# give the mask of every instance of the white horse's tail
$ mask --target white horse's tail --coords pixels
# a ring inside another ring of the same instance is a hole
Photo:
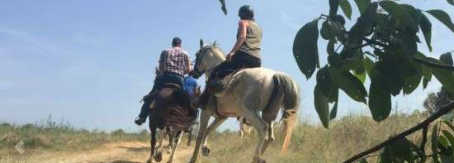
[[[300,102],[300,93],[299,88],[295,81],[288,75],[283,73],[277,73],[273,76],[273,80],[275,84],[275,89],[282,93],[283,97],[281,105],[283,109],[283,114],[282,118],[284,122],[284,139],[281,151],[283,153],[285,153],[288,147],[292,134],[294,128],[297,121],[297,113],[299,108]]]

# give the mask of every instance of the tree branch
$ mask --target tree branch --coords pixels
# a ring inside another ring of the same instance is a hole
[[[454,109],[454,102],[452,102],[442,107],[434,114],[422,122],[411,128],[387,140],[373,147],[354,156],[343,162],[346,163],[351,163],[366,156],[383,148],[389,145],[394,143],[399,140],[404,138],[409,135],[414,133],[426,127],[431,123],[443,115]]]
[[[454,67],[445,65],[438,64],[430,62],[414,57],[413,60],[414,60],[427,66],[433,68],[435,68],[447,70],[454,71]]]
[[[423,128],[422,135],[422,139],[420,147],[420,152],[421,150],[420,155],[421,159],[420,163],[424,163],[426,160],[425,156],[424,158],[425,154],[425,145],[427,141],[428,126],[424,126]]]

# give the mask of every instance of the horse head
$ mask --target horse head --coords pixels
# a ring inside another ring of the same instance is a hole
[[[217,43],[209,44],[204,44],[202,38],[200,41],[200,48],[196,54],[196,58],[194,66],[194,70],[190,73],[194,78],[198,79],[201,75],[205,74],[209,74],[213,69],[225,60],[225,57],[223,51],[215,44]]]

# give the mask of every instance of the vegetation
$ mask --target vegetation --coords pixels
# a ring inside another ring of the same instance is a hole
[[[378,124],[366,116],[351,115],[332,122],[329,130],[324,129],[322,125],[314,124],[307,121],[301,122],[297,127],[288,152],[284,155],[280,155],[280,145],[282,140],[279,133],[275,143],[272,144],[265,156],[270,162],[283,163],[305,162],[318,163],[324,163],[339,162],[355,153],[365,149],[369,146],[376,144],[420,121],[426,117],[426,114],[416,112],[410,115],[404,114],[395,114]],[[96,148],[106,143],[128,141],[141,141],[147,144],[149,137],[148,132],[134,133],[126,133],[122,130],[118,130],[108,133],[97,131],[89,131],[81,129],[74,129],[68,125],[58,124],[51,121],[45,124],[29,124],[21,126],[17,126],[4,123],[0,125],[0,163],[3,157],[19,155],[17,151],[14,150],[14,146],[22,139],[25,143],[24,148],[27,150],[45,150],[49,152],[55,151],[82,151]],[[210,157],[203,157],[201,162],[206,163],[213,163],[250,162],[249,156],[253,153],[257,136],[251,135],[246,135],[243,139],[239,139],[238,131],[228,131],[214,133],[209,138],[209,144],[212,150]],[[420,142],[422,138],[418,135],[412,135],[409,139],[413,141]],[[143,154],[144,158],[149,154],[147,149]],[[277,132],[281,131],[278,127]]]
[[[281,155],[280,150],[280,141],[282,141],[280,137],[273,143],[267,151],[264,156],[269,162],[280,163],[331,163],[340,162],[353,155],[385,140],[399,132],[425,119],[426,115],[425,113],[414,112],[413,114],[393,114],[381,123],[377,123],[371,120],[369,116],[363,116],[353,115],[340,118],[331,122],[330,129],[326,130],[321,124],[312,124],[308,122],[303,122],[298,125],[294,132],[291,144],[286,154]],[[237,132],[226,131],[221,133],[216,133],[209,137],[209,144],[212,151],[209,157],[203,157],[202,163],[219,163],[250,162],[249,156],[254,152],[256,139],[256,135],[247,135],[240,140]],[[416,134],[409,137],[410,141],[421,142],[421,136]],[[369,161],[375,161],[378,157],[371,157]]]
[[[67,124],[53,122],[50,116],[46,123],[36,124],[27,124],[20,126],[6,123],[0,124],[0,158],[13,155],[20,155],[14,148],[20,141],[24,142],[23,148],[27,151],[34,150],[59,151],[74,151],[92,149],[107,143],[119,141],[147,141],[149,138],[149,134],[145,130],[139,133],[127,133],[120,129],[109,133],[102,131],[90,131],[83,129],[75,129]]]

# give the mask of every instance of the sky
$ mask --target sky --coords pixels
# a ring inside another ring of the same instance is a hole
[[[307,80],[299,70],[293,58],[292,49],[293,40],[298,29],[321,14],[328,13],[328,0],[288,0],[284,1],[266,0],[227,0],[228,16],[222,14],[218,0],[167,0],[163,1],[147,0],[79,0],[75,1],[65,0],[0,0],[0,122],[20,124],[41,122],[51,115],[57,121],[63,121],[77,128],[97,129],[110,131],[120,128],[129,131],[143,130],[147,127],[137,127],[133,122],[139,111],[141,97],[147,93],[153,85],[154,73],[160,52],[170,46],[172,37],[179,36],[183,41],[183,48],[187,50],[193,58],[199,47],[199,39],[203,39],[207,42],[217,42],[227,53],[234,45],[238,21],[237,11],[241,5],[249,4],[255,9],[257,22],[263,28],[262,53],[262,66],[288,73],[298,82],[302,91],[302,107],[300,111],[301,117],[315,123],[319,123],[313,104],[313,90],[315,83],[315,78]],[[442,53],[454,50],[454,34],[432,17],[428,16],[432,21],[434,29],[432,39],[434,50],[431,54],[423,44],[419,44],[420,50],[429,56],[437,57]],[[412,95],[393,97],[393,104],[399,106],[399,111],[410,112],[423,108],[422,103],[427,93],[437,91],[441,84],[433,80],[425,90],[418,88]],[[340,98],[339,115],[360,114],[370,115],[366,105],[355,102],[342,93]],[[443,0],[427,1],[405,1],[425,10],[438,8],[447,11],[450,16],[454,18],[454,8]],[[325,43],[320,39],[319,46],[322,66],[326,63]],[[220,129],[237,129],[237,123],[233,120],[228,120]],[[353,18],[358,16],[357,7],[353,4]]]

